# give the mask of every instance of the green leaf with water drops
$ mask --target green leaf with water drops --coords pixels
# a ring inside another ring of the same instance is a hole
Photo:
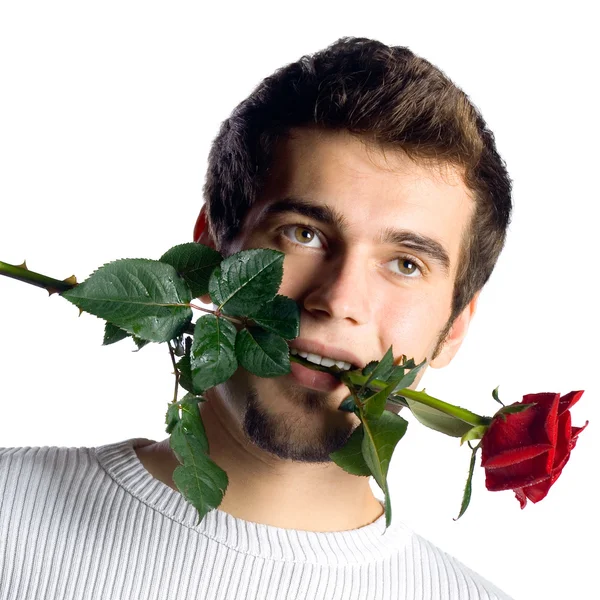
[[[291,298],[277,294],[271,301],[265,303],[255,312],[248,315],[256,324],[286,339],[290,340],[295,338],[299,335],[300,315],[299,305]]]
[[[176,362],[176,366],[179,372],[179,385],[189,392],[195,393],[193,385],[193,380],[192,376],[190,354],[186,353],[180,360]]]
[[[205,402],[206,398],[200,395],[191,392],[187,392],[179,401],[178,399],[178,404],[182,406],[186,404],[197,404],[201,402]]]
[[[225,318],[219,318],[211,313],[197,319],[191,350],[191,361],[190,359],[193,391],[200,393],[225,381],[233,375],[238,365],[235,353],[235,343],[237,331],[234,325]]]
[[[142,339],[136,336],[132,336],[132,338],[138,349],[133,351],[136,352],[140,350],[144,347],[149,343],[150,343],[149,340]]]
[[[390,411],[384,411],[380,417],[376,418],[366,416],[361,413],[361,421],[364,427],[364,434],[361,447],[364,459],[375,480],[385,495],[385,505],[386,529],[391,524],[392,512],[387,477],[389,466],[393,452],[397,444],[404,435],[408,425],[407,421],[400,416]]]
[[[124,339],[127,337],[131,336],[131,334],[124,330],[111,323],[107,322],[106,321],[104,334],[103,345],[109,345],[115,343]]]
[[[105,331],[103,345],[107,345],[115,343],[131,336],[137,347],[136,352],[151,342],[135,336],[111,323],[107,322],[105,326]]]
[[[282,281],[284,253],[275,250],[265,249],[252,249],[240,251],[223,260],[219,267],[214,269],[209,280],[209,291],[212,301],[216,304],[218,309],[230,315],[246,316],[259,310],[261,306],[275,297]]]
[[[347,472],[354,475],[361,476],[371,476],[372,474],[370,469],[366,462],[362,452],[362,446],[364,434],[364,428],[361,423],[352,433],[344,446],[339,450],[329,455],[332,461]]]
[[[187,404],[191,404],[197,407],[198,403],[206,401],[204,397],[191,393],[187,393],[184,397],[177,401],[169,404],[165,420],[166,426],[167,424],[166,432],[170,434],[174,428],[181,420],[180,412],[183,406]],[[205,433],[201,425],[195,435],[200,438],[202,444],[205,437]],[[192,415],[196,414],[193,406],[191,409]],[[184,414],[189,414],[187,410]]]
[[[190,290],[171,265],[147,259],[121,259],[102,266],[87,279],[73,288],[60,294],[84,311],[106,320],[118,327],[139,338],[155,342],[166,342],[178,336],[192,318],[192,312],[188,305],[191,300]]]
[[[235,345],[235,351],[238,363],[248,371],[258,376],[267,378],[284,375],[291,372],[289,356],[289,347],[283,338],[273,333],[257,327],[251,327],[238,332]]]
[[[165,419],[166,428],[166,432],[170,434],[179,421],[181,420],[180,415],[180,408],[179,403],[175,402],[169,404]]]
[[[174,267],[180,277],[182,277],[190,288],[193,298],[197,298],[208,293],[208,284],[210,276],[213,270],[222,262],[223,258],[221,254],[215,250],[207,246],[193,242],[176,245],[163,254],[159,260]]]
[[[220,505],[228,485],[228,476],[209,456],[209,447],[198,406],[192,403],[181,405],[182,415],[181,420],[174,425],[170,439],[170,445],[182,465],[177,467],[173,474],[173,481],[185,499],[193,505],[198,512],[199,524],[207,513]]]
[[[196,402],[178,402],[181,410],[181,420],[182,432],[186,435],[192,436],[198,443],[204,453],[209,454],[209,446],[199,407]],[[185,446],[179,451],[177,451],[178,455],[185,460]]]

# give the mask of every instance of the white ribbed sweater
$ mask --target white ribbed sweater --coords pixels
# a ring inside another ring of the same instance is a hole
[[[502,591],[395,520],[385,533],[385,516],[359,529],[340,532],[313,532],[279,528],[242,520],[217,509],[212,511],[197,525],[197,512],[178,492],[151,476],[138,459],[133,447],[152,443],[140,437],[95,448],[0,448],[0,600],[239,600],[389,600],[511,600]]]

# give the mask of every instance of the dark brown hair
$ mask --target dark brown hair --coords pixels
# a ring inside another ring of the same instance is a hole
[[[458,167],[475,200],[475,206],[470,225],[463,238],[454,286],[451,316],[439,340],[437,354],[454,320],[489,279],[504,244],[511,211],[511,184],[504,162],[496,150],[494,137],[479,112],[464,93],[440,70],[405,47],[389,46],[371,39],[344,37],[322,51],[304,56],[264,79],[222,124],[210,151],[204,193],[207,212],[207,225],[218,249],[226,248],[240,232],[244,218],[261,193],[272,164],[276,144],[293,127],[310,126],[336,130],[344,129],[383,147],[402,149],[414,160]]]

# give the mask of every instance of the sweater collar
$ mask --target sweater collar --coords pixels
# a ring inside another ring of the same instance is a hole
[[[166,517],[213,540],[238,552],[269,559],[320,564],[362,564],[384,560],[405,547],[411,532],[401,523],[394,522],[385,530],[385,513],[373,522],[357,529],[334,532],[318,532],[281,528],[244,520],[233,516],[217,508],[212,510],[198,524],[198,514],[195,508],[178,492],[152,476],[144,467],[133,450],[156,442],[144,438],[134,438],[94,448],[97,459],[109,476],[134,497]]]

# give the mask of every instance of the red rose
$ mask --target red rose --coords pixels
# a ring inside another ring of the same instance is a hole
[[[520,412],[496,415],[489,428],[481,440],[482,456],[482,464],[486,473],[486,488],[491,491],[513,489],[523,509],[528,499],[535,503],[543,499],[559,476],[566,463],[581,431],[588,425],[587,420],[583,427],[571,427],[571,416],[569,410],[580,398],[584,391],[577,391],[564,395],[549,393],[527,394],[517,405],[533,403],[534,405]]]

